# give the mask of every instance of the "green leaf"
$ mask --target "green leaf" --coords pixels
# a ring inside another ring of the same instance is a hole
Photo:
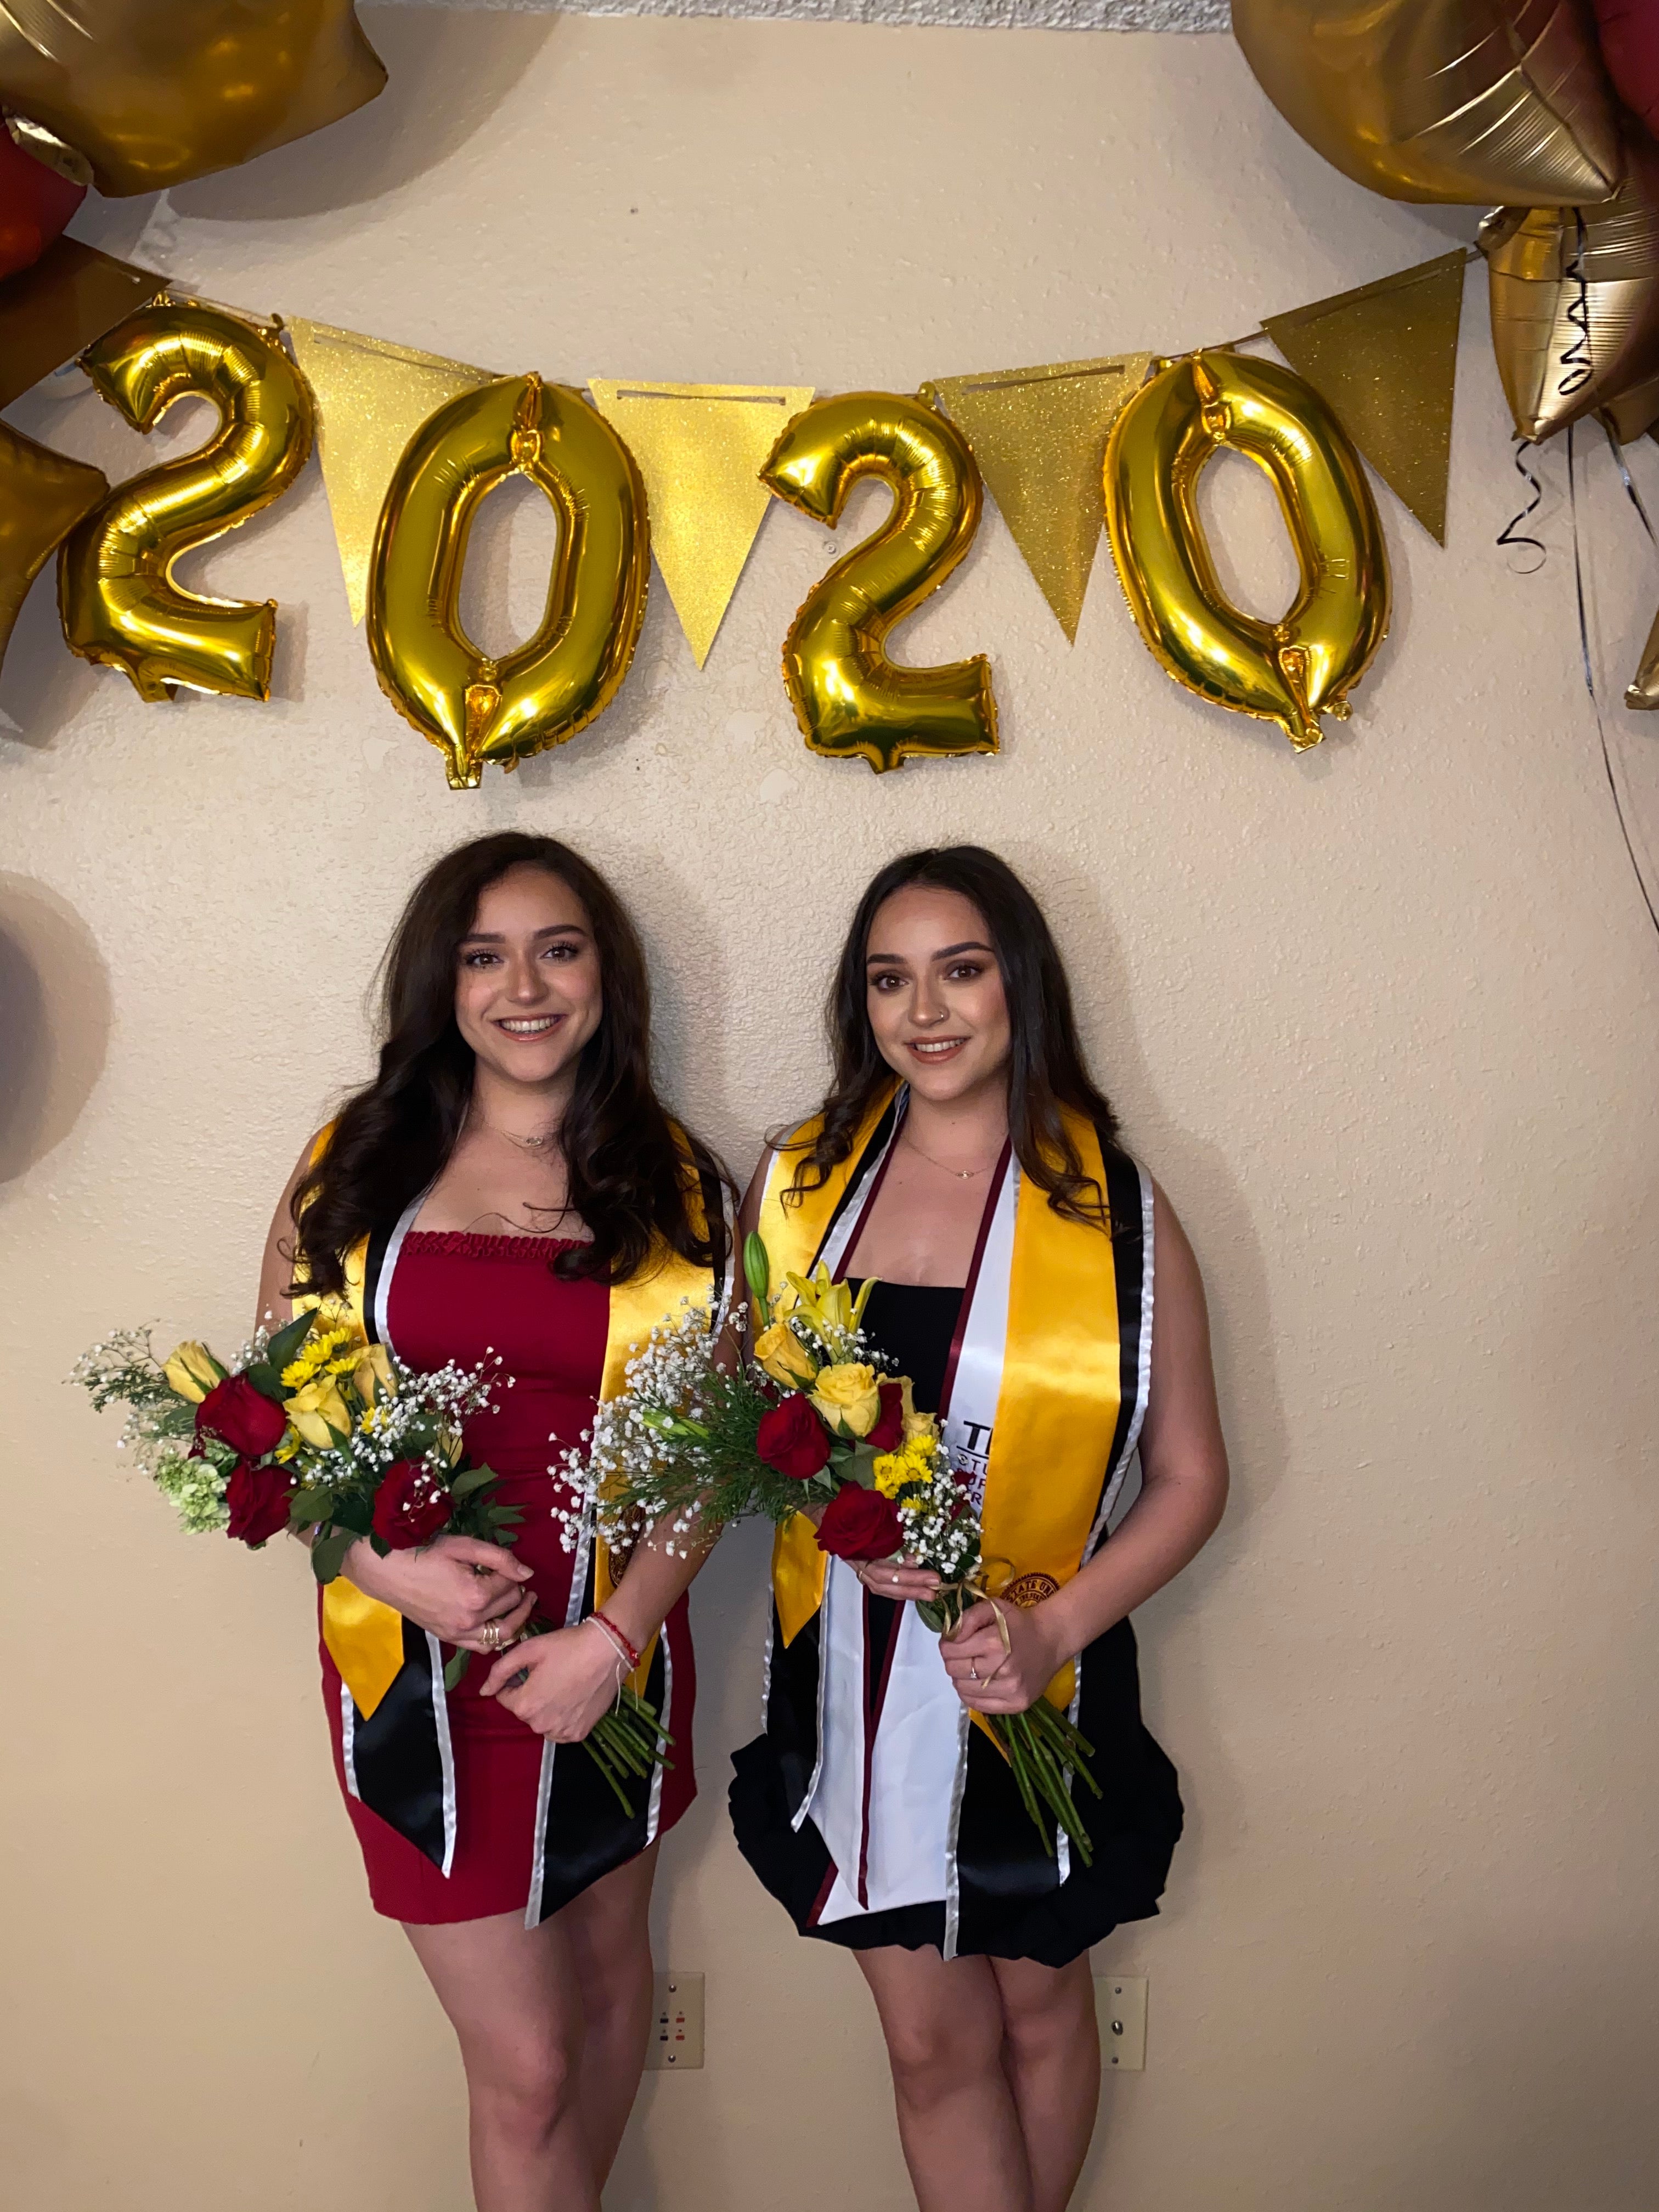
[[[372,1501],[360,1494],[348,1492],[335,1498],[332,1516],[335,1522],[355,1536],[368,1535],[373,1527]]]
[[[292,1359],[313,1328],[316,1316],[313,1310],[297,1316],[273,1334],[269,1342],[265,1364],[278,1371]]]
[[[466,1650],[457,1650],[446,1663],[443,1672],[444,1684],[447,1691],[455,1691],[466,1674],[471,1655]]]
[[[326,1489],[305,1487],[295,1492],[291,1503],[291,1510],[297,1526],[324,1522],[331,1518],[334,1503],[333,1492]]]
[[[267,1362],[252,1364],[244,1372],[245,1378],[263,1395],[274,1403],[283,1404],[286,1397],[277,1370]]]
[[[313,1547],[311,1555],[313,1572],[319,1583],[328,1584],[340,1574],[346,1553],[356,1540],[357,1533],[348,1528],[331,1527],[327,1533],[319,1536]]]
[[[453,1480],[450,1486],[452,1495],[458,1500],[468,1498],[497,1479],[492,1470],[487,1467],[479,1467],[468,1469]]]
[[[390,1554],[392,1547],[386,1540],[371,1529],[368,1539],[371,1547],[378,1558],[385,1558]]]

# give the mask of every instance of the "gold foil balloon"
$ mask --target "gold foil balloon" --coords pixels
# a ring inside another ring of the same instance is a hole
[[[949,576],[966,552],[978,526],[983,500],[978,470],[962,434],[919,398],[862,392],[819,401],[788,422],[760,474],[772,490],[808,515],[833,527],[854,483],[874,475],[893,488],[894,509],[878,531],[836,563],[803,603],[784,644],[783,665],[787,687],[808,746],[829,756],[861,755],[878,772],[902,765],[906,757],[994,752],[999,741],[989,664],[984,656],[929,669],[896,665],[885,655],[887,634]]]
[[[0,662],[3,658],[14,623],[33,580],[68,532],[108,495],[109,483],[100,470],[41,447],[0,421]]]
[[[367,612],[368,645],[383,690],[409,720],[443,752],[452,788],[476,787],[486,760],[512,769],[520,757],[568,740],[609,706],[627,673],[642,624],[650,567],[647,495],[633,459],[615,430],[574,391],[530,375],[493,381],[439,407],[408,443],[384,499],[372,557]],[[460,629],[457,604],[471,521],[486,494],[514,471],[526,476],[544,491],[559,517],[559,542],[542,623],[530,641],[497,660],[482,653]]]
[[[1659,149],[1632,140],[1626,181],[1613,201],[1582,210],[1504,208],[1494,211],[1480,226],[1480,242],[1488,264],[1493,345],[1504,387],[1519,435],[1539,441],[1594,410],[1608,407],[1659,373]]]
[[[1380,523],[1358,455],[1318,392],[1291,371],[1273,362],[1220,351],[1187,356],[1166,367],[1127,404],[1111,432],[1104,467],[1107,522],[1120,579],[1144,641],[1168,674],[1214,702],[1279,724],[1298,750],[1321,742],[1320,715],[1347,716],[1346,694],[1363,675],[1388,630],[1389,578]],[[1196,504],[1201,470],[1224,445],[1247,454],[1272,477],[1302,575],[1294,604],[1276,623],[1248,615],[1226,601],[1216,577]]]
[[[311,451],[314,416],[309,391],[275,336],[199,302],[162,300],[133,315],[89,348],[81,362],[98,391],[137,429],[149,433],[171,404],[189,396],[205,398],[217,409],[221,427],[205,447],[122,483],[64,542],[59,554],[59,603],[66,641],[84,659],[123,669],[146,701],[166,698],[173,686],[260,699],[268,696],[276,626],[276,603],[219,599],[183,592],[172,581],[172,565],[184,553],[248,520],[292,484]]]
[[[1647,711],[1659,709],[1659,614],[1656,614],[1644,647],[1637,672],[1625,695],[1625,704],[1628,708]]]
[[[1589,0],[1232,0],[1232,29],[1267,94],[1299,134],[1350,179],[1395,199],[1437,203],[1516,202],[1537,206],[1594,203],[1608,196],[1620,180],[1620,149],[1615,106],[1599,59]]]
[[[300,138],[362,106],[383,89],[386,72],[356,21],[352,0],[0,0],[0,104],[44,125],[89,159],[99,191],[117,197],[179,185]]]

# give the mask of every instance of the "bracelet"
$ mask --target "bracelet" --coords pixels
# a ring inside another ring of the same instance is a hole
[[[596,1609],[589,1617],[602,1631],[623,1660],[630,1672],[637,1670],[642,1654],[603,1610]]]

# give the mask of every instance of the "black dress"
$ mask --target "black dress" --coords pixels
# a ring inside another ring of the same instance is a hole
[[[969,1787],[957,1843],[963,1900],[956,1954],[1026,1959],[1060,1968],[1104,1938],[1118,1923],[1154,1916],[1183,1820],[1175,1769],[1140,1720],[1135,1638],[1126,1619],[1085,1648],[1078,1726],[1095,1750],[1091,1767],[1104,1794],[1099,1802],[1079,1785],[1073,1790],[1094,1852],[1091,1869],[1073,1852],[1063,1881],[1058,1862],[1042,1857],[1012,1866],[1000,1840],[1012,1825],[1029,1824],[1005,1760],[979,1728],[969,1731]],[[799,1932],[851,1948],[944,1948],[946,1908],[943,1899],[821,1922],[818,1917],[837,1871],[811,1816],[792,1825],[788,1750],[809,1729],[799,1686],[780,1659],[775,1620],[764,1733],[735,1753],[729,1803],[738,1846],[764,1885],[791,1914]],[[960,1289],[880,1283],[872,1289],[862,1323],[866,1338],[911,1380],[918,1408],[937,1409],[963,1294]],[[865,1591],[866,1717],[903,1607]]]

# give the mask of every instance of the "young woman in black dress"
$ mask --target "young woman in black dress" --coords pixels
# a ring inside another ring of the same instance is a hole
[[[1117,1144],[1113,1112],[1085,1070],[1060,955],[1030,892],[995,854],[969,846],[906,855],[878,874],[855,914],[830,1002],[836,1079],[822,1110],[771,1151],[751,1186],[743,1224],[765,1234],[775,1275],[823,1261],[849,1281],[878,1279],[864,1317],[866,1336],[914,1385],[980,1498],[990,1598],[972,1607],[954,1638],[932,1636],[908,1601],[929,1595],[936,1578],[898,1559],[857,1565],[823,1558],[803,1516],[779,1538],[763,1735],[737,1755],[731,1806],[740,1849],[804,1933],[852,1948],[874,1996],[890,2053],[901,2139],[921,2212],[1059,2212],[1069,2202],[1092,2131],[1100,2072],[1088,1949],[1121,1922],[1154,1914],[1182,1819],[1174,1768],[1141,1723],[1131,1610],[1182,1569],[1217,1526],[1228,1486],[1199,1268],[1167,1198]],[[1073,1790],[1091,1841],[1091,1866],[1060,1834],[1039,1835],[980,1716],[1023,1711],[1046,1694],[1077,1718],[1104,1797]],[[1137,1455],[1141,1488],[1120,1522],[1112,1512]]]

